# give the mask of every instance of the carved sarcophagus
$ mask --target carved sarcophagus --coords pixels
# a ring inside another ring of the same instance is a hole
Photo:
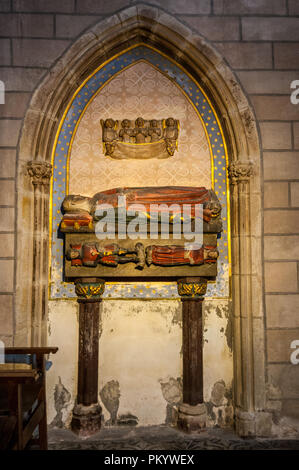
[[[60,228],[65,234],[65,275],[66,279],[82,277],[121,278],[175,278],[187,276],[199,276],[214,278],[217,273],[217,240],[222,229],[221,214],[221,206],[214,192],[202,187],[146,187],[144,188],[118,188],[98,193],[91,198],[78,195],[67,196],[62,204],[64,213]]]

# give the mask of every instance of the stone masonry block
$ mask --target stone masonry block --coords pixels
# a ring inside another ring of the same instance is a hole
[[[299,15],[299,4],[298,0],[288,0],[289,14],[292,15]]]
[[[28,93],[15,93],[7,92],[5,95],[5,104],[0,106],[0,118],[22,118],[25,114],[31,95]]]
[[[1,177],[6,178],[14,177],[15,175],[16,154],[16,150],[14,149],[0,149],[0,173]]]
[[[13,296],[11,295],[1,295],[0,298],[1,305],[0,314],[0,334],[3,335],[9,335],[13,334]]]
[[[12,260],[6,260],[0,259],[0,292],[13,292],[14,286],[14,261]]]
[[[15,181],[13,180],[0,180],[0,205],[7,206],[14,206],[15,200]]]
[[[11,5],[11,4],[10,0],[1,0],[0,5],[0,12],[3,12],[10,11]]]
[[[11,61],[11,47],[10,40],[8,39],[0,39],[0,65],[10,65]]]
[[[265,260],[288,260],[290,261],[299,260],[299,236],[297,235],[287,236],[271,235],[265,235],[264,240],[264,256]]]
[[[7,14],[2,14],[0,17],[0,30],[2,36],[26,37],[52,37],[54,34],[54,18],[52,15],[26,14],[14,14],[11,13]]]
[[[257,118],[260,120],[278,120],[282,121],[299,120],[299,106],[291,103],[290,98],[290,93],[285,96],[269,96],[265,95],[255,96],[251,96],[251,101],[256,112]]]
[[[1,70],[1,79],[5,84],[5,89],[7,92],[12,91],[33,91],[33,90],[45,72],[43,69],[35,68],[11,67],[2,67]]]
[[[294,122],[293,125],[294,144],[294,148],[297,149],[299,149],[299,122]]]
[[[0,206],[0,231],[14,231],[14,216],[15,218],[14,212],[15,214],[14,208],[1,208]]]
[[[291,206],[294,207],[299,207],[299,182],[292,182],[291,185]]]
[[[0,258],[3,257],[13,257],[14,255],[14,234],[10,233],[11,234],[6,234],[0,233]],[[2,304],[1,307],[2,309]]]
[[[12,120],[0,119],[0,146],[11,147],[16,146],[18,141],[18,137],[21,125],[22,120]]]
[[[269,293],[270,292],[282,292],[280,293],[289,292],[296,293],[298,289],[297,266],[297,262],[265,262],[265,291]]]
[[[275,71],[240,71],[238,74],[240,80],[246,91],[250,94],[285,94],[289,96],[291,91],[290,89],[290,85],[292,81],[298,79],[298,73],[294,71]]]
[[[239,15],[243,14],[256,15],[262,14],[269,15],[286,15],[286,2],[283,0],[258,0],[260,1],[252,0],[214,0],[214,13],[218,15],[222,14],[227,15]]]
[[[65,40],[29,39],[13,39],[13,64],[18,66],[41,67],[48,67],[52,66],[54,61],[65,51],[69,44],[69,41]]]
[[[217,17],[189,16],[180,16],[181,19],[197,32],[205,37],[210,40],[216,41],[231,40],[237,40],[240,38],[239,23],[237,18],[231,17],[226,18],[224,17]]]
[[[289,199],[289,191],[288,186],[289,186],[287,182],[264,182],[264,208],[274,208],[287,207]]]
[[[264,169],[264,180],[276,180],[299,179],[299,152],[269,152],[265,151],[263,155]]]
[[[268,358],[269,362],[290,362],[290,356],[293,350],[290,346],[293,340],[299,340],[299,329],[291,329],[285,330],[279,329],[281,330],[267,330],[267,340]],[[299,378],[299,374],[297,373],[297,374]],[[299,379],[298,382],[299,385]]]
[[[264,41],[299,41],[299,18],[282,17],[280,18],[263,17],[265,18],[257,17],[248,17],[246,18],[242,17],[242,39],[248,41],[255,41],[259,40]]]
[[[97,14],[101,14],[105,15],[110,14],[120,9],[130,6],[130,0],[112,0],[108,1],[104,0],[77,0],[76,5],[77,3],[76,10],[78,13]]]
[[[71,38],[78,36],[80,33],[88,27],[101,20],[102,16],[96,16],[92,15],[88,16],[82,15],[74,16],[76,15],[56,15],[56,37]]]
[[[70,13],[74,12],[74,8],[75,0],[50,0],[52,1],[46,0],[13,0],[13,7],[14,11],[29,12],[40,12],[47,13],[45,12],[66,13]]]
[[[263,123],[260,123],[260,126],[262,138],[262,145],[264,149],[292,149],[292,136],[291,123],[271,122],[267,122]]]
[[[172,13],[177,14],[207,14],[207,15],[211,13],[211,0],[174,0],[176,1],[170,0],[151,0],[149,3],[162,8]]]
[[[275,68],[280,69],[288,69],[293,70],[291,69],[298,70],[299,68],[299,43],[294,43],[286,42],[284,43],[280,43],[274,44],[274,64]]]
[[[271,295],[267,294],[266,297],[266,305],[267,327],[270,328],[299,328],[299,317],[298,313],[299,309],[299,294],[275,295]]]
[[[286,364],[268,364],[268,375],[271,380],[281,389],[283,399],[299,399],[299,382],[298,365],[294,365],[290,363]],[[293,350],[289,349],[290,355]],[[295,339],[299,339],[297,334]],[[289,363],[289,357],[288,360]]]
[[[221,54],[222,54],[229,64],[229,65],[235,69],[261,69],[272,68],[272,53],[271,44],[267,43],[262,44],[256,43],[227,42],[226,42],[222,43],[217,43],[216,47]]]
[[[268,210],[264,212],[264,233],[271,233],[290,234],[299,233],[299,210],[286,210]]]

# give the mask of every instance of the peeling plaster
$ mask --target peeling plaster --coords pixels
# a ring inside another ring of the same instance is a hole
[[[116,424],[117,420],[117,415],[119,407],[119,400],[121,395],[120,390],[119,382],[116,380],[112,380],[107,382],[100,392],[100,395],[102,402],[108,411],[110,415],[110,420],[106,421],[105,425],[112,425]]]
[[[161,386],[162,394],[164,398],[167,402],[166,409],[166,415],[165,424],[173,424],[173,411],[175,406],[182,402],[182,378],[178,377],[177,379],[172,377],[164,379],[158,379]]]
[[[233,423],[233,419],[234,413],[232,403],[232,388],[226,386],[224,380],[217,380],[214,385],[211,392],[210,400],[206,403],[209,423],[209,426],[222,427],[232,427]]]
[[[63,418],[63,409],[66,409],[68,404],[69,404],[71,398],[71,394],[65,387],[62,383],[61,381],[61,377],[59,375],[58,379],[59,379],[58,385],[57,383],[55,387],[54,396],[55,408],[57,413],[52,422],[51,421],[51,426],[62,428],[64,427]]]

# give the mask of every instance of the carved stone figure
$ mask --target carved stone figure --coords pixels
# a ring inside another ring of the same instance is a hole
[[[203,205],[203,212],[204,230],[207,232],[220,232],[222,227],[220,218],[221,206],[214,192],[203,187],[189,187],[171,186],[169,187],[120,188],[116,188],[97,193],[91,198],[78,195],[70,195],[65,198],[62,205],[64,214],[61,226],[62,231],[68,231],[86,229],[93,230],[93,222],[100,219],[95,214],[97,205],[108,204],[115,209],[115,219],[117,220],[120,207],[119,206],[120,196],[125,196],[126,210],[133,204],[142,204],[145,209],[149,220],[152,217],[158,217],[159,222],[162,213],[168,210],[169,206],[175,204],[182,215],[185,204],[191,204],[191,218],[195,218],[195,207],[198,203]],[[169,221],[173,224],[173,219]]]
[[[119,136],[121,141],[124,142],[129,143],[133,141],[133,131],[130,126],[131,126],[130,122],[128,119],[124,119],[121,123],[121,129],[119,132]]]
[[[150,121],[150,126],[148,130],[148,134],[150,138],[150,142],[156,142],[160,140],[162,134],[161,130],[158,126],[158,124],[157,120],[154,119]]]
[[[123,248],[115,243],[108,243],[104,245],[97,243],[88,243],[84,244],[72,244],[66,254],[66,258],[70,261],[72,266],[80,266],[95,267],[99,264],[112,267],[116,267],[120,264],[132,262],[136,264],[138,268],[143,269],[145,265],[145,254],[143,245],[141,243],[137,243],[134,248],[130,249]]]
[[[133,135],[135,139],[135,143],[139,144],[141,143],[145,143],[145,140],[148,134],[148,129],[144,127],[145,122],[143,118],[142,117],[138,117],[135,122],[135,128],[133,129],[132,134]]]
[[[172,156],[177,148],[177,144],[179,132],[179,121],[171,117],[167,119],[154,119],[146,120],[140,116],[134,121],[125,118],[121,122],[121,127],[118,131],[119,121],[109,118],[104,121],[101,119],[102,131],[102,138],[104,146],[104,154],[117,159],[147,159],[156,158],[160,159]]]
[[[172,116],[165,121],[166,126],[164,130],[164,136],[166,144],[167,151],[171,156],[174,155],[175,150],[176,150],[178,135],[178,121],[173,119]]]
[[[185,249],[184,246],[170,245],[165,246],[153,245],[146,248],[146,259],[148,265],[153,264],[163,266],[196,265],[200,265],[206,263],[216,263],[218,256],[218,251],[216,246],[208,246],[204,245],[198,249]]]
[[[131,263],[135,263],[137,269],[144,269],[146,263],[149,267],[152,264],[160,266],[200,265],[205,264],[216,263],[218,256],[218,251],[216,246],[203,245],[201,248],[187,249],[183,246],[173,245],[153,245],[149,246],[145,249],[143,244],[139,242],[133,248],[124,248],[115,243],[108,243],[104,244],[98,243],[82,243],[72,244],[66,254],[67,260],[71,261],[71,266],[78,266],[95,267],[99,264],[112,267],[116,267],[120,264]]]
[[[109,118],[105,120],[105,121],[101,120],[102,130],[103,140],[105,147],[105,155],[109,155],[110,156],[113,154],[115,146],[115,142],[117,138],[117,134],[116,130],[118,126],[118,121],[114,121],[113,119]]]

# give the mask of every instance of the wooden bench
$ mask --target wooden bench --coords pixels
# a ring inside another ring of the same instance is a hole
[[[47,450],[47,426],[46,403],[46,362],[45,355],[57,352],[57,347],[10,347],[5,349],[5,364],[0,364],[0,449],[12,449],[23,450],[32,439],[34,431],[38,427],[38,437],[37,441],[40,449]]]

